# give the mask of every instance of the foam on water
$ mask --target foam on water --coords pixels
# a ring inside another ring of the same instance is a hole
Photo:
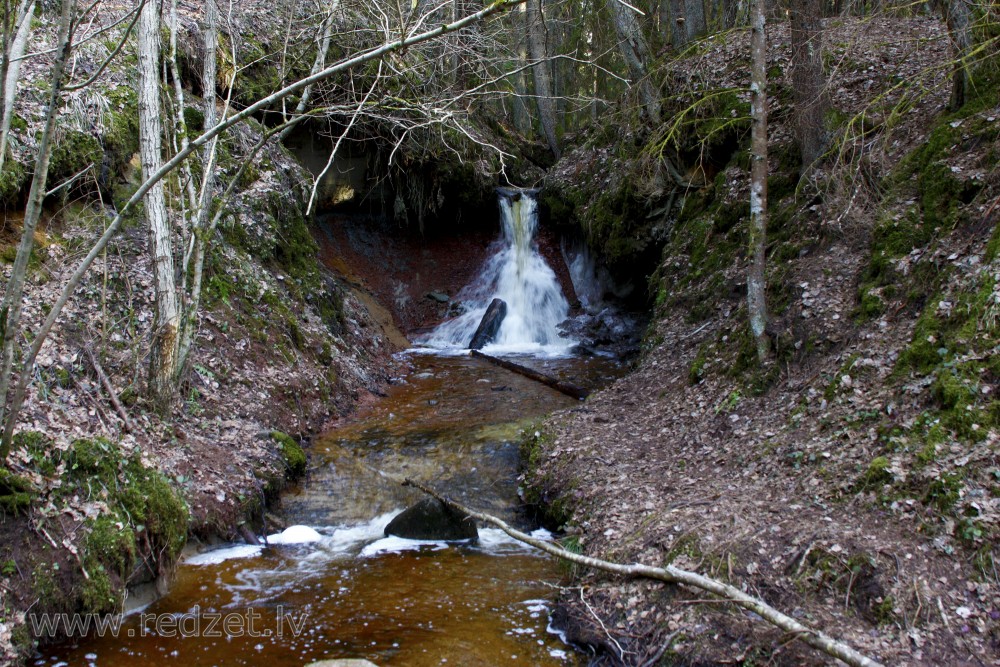
[[[324,538],[319,532],[307,526],[297,525],[289,527],[280,533],[268,536],[267,541],[268,545],[283,545],[306,544],[320,541]]]
[[[264,547],[245,544],[243,545],[234,545],[216,549],[192,556],[184,560],[184,564],[198,566],[219,564],[228,560],[254,557],[260,554]]]
[[[457,296],[467,310],[463,314],[442,324],[420,343],[441,350],[466,349],[491,301],[500,297],[507,305],[507,313],[494,342],[483,349],[487,353],[519,353],[546,356],[565,356],[575,341],[560,336],[557,326],[567,318],[569,306],[554,272],[539,253],[534,240],[538,219],[535,193],[531,191],[501,190],[499,196],[503,233],[502,239],[494,245],[494,252],[481,269],[476,279]]]
[[[503,555],[536,551],[533,547],[518,541],[497,528],[480,528],[478,542],[472,543],[466,541],[452,542],[408,539],[384,535],[385,528],[399,510],[380,515],[365,523],[340,526],[323,527],[318,530],[305,526],[293,526],[280,533],[268,536],[268,546],[309,546],[312,552],[299,556],[299,565],[306,568],[315,568],[320,563],[346,556],[358,556],[365,558],[386,554],[430,548],[437,550],[459,545],[469,546],[494,555]],[[256,557],[262,553],[264,545],[230,545],[187,558],[184,562],[189,565],[216,565],[232,559]],[[531,537],[551,541],[553,536],[546,529],[537,529],[531,533]]]

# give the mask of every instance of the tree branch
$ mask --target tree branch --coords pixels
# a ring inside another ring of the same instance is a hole
[[[883,667],[879,663],[858,652],[844,643],[806,626],[762,601],[747,594],[735,587],[705,576],[669,565],[659,568],[636,563],[628,565],[616,563],[571,552],[551,542],[535,538],[512,527],[501,519],[464,506],[438,493],[428,486],[407,478],[401,484],[416,488],[450,506],[481,521],[495,526],[511,537],[564,560],[615,574],[631,577],[641,577],[690,586],[716,595],[753,612],[780,629],[793,634],[796,638],[813,647],[854,667]]]

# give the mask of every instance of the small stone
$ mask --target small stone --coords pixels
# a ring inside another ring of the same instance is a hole
[[[430,299],[439,303],[447,303],[450,301],[450,297],[446,294],[442,292],[437,291],[433,291],[426,294],[426,298]]]

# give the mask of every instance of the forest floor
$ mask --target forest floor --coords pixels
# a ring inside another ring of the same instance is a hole
[[[874,196],[850,176],[795,214],[797,253],[771,264],[771,279],[785,299],[775,317],[779,360],[758,370],[747,347],[743,253],[718,265],[714,292],[698,292],[689,276],[698,273],[694,242],[669,246],[660,269],[665,292],[636,370],[576,408],[555,414],[540,428],[541,436],[527,445],[534,459],[525,479],[567,524],[566,544],[598,557],[624,563],[671,564],[727,581],[888,665],[1000,665],[1000,582],[994,562],[1000,504],[996,422],[958,424],[949,407],[971,415],[1000,387],[992,369],[999,264],[987,244],[1000,216],[995,156],[1000,143],[1000,110],[994,90],[974,112],[939,120],[947,99],[946,73],[939,68],[947,49],[946,33],[936,20],[834,22],[825,39],[843,51],[831,85],[837,110],[850,117],[893,81],[924,77],[926,87],[898,129],[878,135],[868,158],[876,182],[892,184],[892,168],[950,128],[957,130],[938,157],[947,171],[976,183],[977,196],[959,204],[962,222],[936,227],[925,217],[910,231],[905,251],[892,255],[896,296],[883,286],[879,312],[864,313],[858,301],[887,233],[911,212],[930,187],[920,174]],[[824,664],[833,661],[765,624],[758,616],[691,589],[577,570],[558,617],[574,640],[595,651],[595,664],[671,664]],[[716,85],[739,85],[747,46],[733,36],[707,42],[692,65]],[[572,179],[601,156],[591,147],[572,151],[555,167],[554,179]],[[941,388],[956,376],[982,404],[951,403]],[[746,197],[746,172],[726,170],[727,196]],[[772,102],[773,138],[789,134],[786,105]],[[773,31],[771,63],[785,63],[788,32]],[[915,349],[930,345],[932,360],[914,371]],[[726,235],[710,231],[705,245],[722,244]],[[592,172],[607,185],[610,169]]]

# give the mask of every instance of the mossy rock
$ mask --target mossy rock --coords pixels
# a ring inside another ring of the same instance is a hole
[[[281,453],[289,477],[294,478],[300,477],[305,472],[307,464],[307,458],[305,452],[295,439],[288,435],[280,431],[272,431],[270,435],[272,439],[276,442]]]

